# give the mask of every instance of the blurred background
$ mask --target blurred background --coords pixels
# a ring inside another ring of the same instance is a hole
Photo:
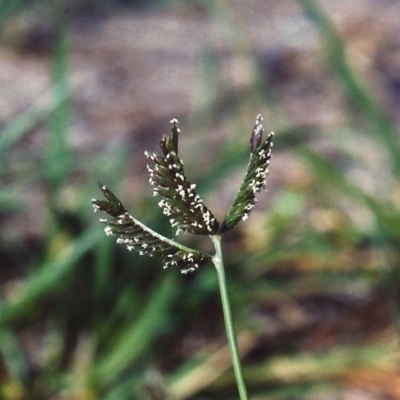
[[[169,133],[171,118],[181,121],[180,152],[187,175],[221,222],[244,176],[249,154],[249,139],[257,113],[263,114],[266,130],[277,133],[266,193],[262,193],[250,218],[225,236],[224,243],[228,284],[250,397],[254,400],[379,400],[400,399],[399,333],[400,178],[400,2],[395,0],[232,0],[228,1],[136,0],[7,0],[0,3],[0,399],[92,400],[96,399],[205,400],[238,398],[226,341],[215,270],[210,264],[193,274],[181,275],[178,270],[162,270],[161,259],[136,256],[106,237],[89,200],[102,197],[95,182],[107,184],[136,218],[169,237],[174,235],[151,193],[143,152],[157,150],[161,135]],[[186,245],[212,252],[208,237],[178,236]]]

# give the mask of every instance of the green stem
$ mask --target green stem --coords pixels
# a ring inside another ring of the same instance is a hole
[[[240,397],[240,400],[248,400],[248,397],[245,384],[238,348],[236,336],[234,328],[226,282],[223,259],[221,244],[221,236],[217,235],[210,236],[214,244],[216,252],[215,256],[213,258],[213,262],[217,271],[219,287],[222,303],[223,313],[227,336],[231,353],[232,361],[235,375]]]

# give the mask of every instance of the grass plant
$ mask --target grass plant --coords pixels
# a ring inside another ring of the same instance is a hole
[[[178,142],[180,131],[177,125],[178,121],[173,118],[171,135],[163,137],[160,143],[161,154],[145,152],[146,156],[150,161],[148,168],[150,175],[150,183],[154,188],[154,195],[159,195],[164,198],[158,203],[166,216],[170,217],[171,227],[177,227],[177,234],[182,231],[187,233],[210,236],[216,253],[212,256],[184,246],[157,233],[128,214],[122,203],[106,186],[98,184],[107,200],[91,200],[95,211],[100,210],[110,215],[112,219],[101,219],[100,221],[106,224],[105,233],[117,237],[117,243],[126,245],[129,250],[137,250],[139,254],[150,256],[159,255],[163,258],[164,268],[177,267],[184,273],[192,272],[208,262],[212,262],[216,268],[226,331],[231,353],[234,371],[241,400],[248,399],[236,337],[227,287],[221,242],[221,236],[236,225],[239,221],[247,219],[256,202],[255,195],[265,188],[269,163],[272,156],[272,132],[264,142],[262,137],[264,131],[262,118],[259,114],[250,139],[250,160],[244,180],[222,224],[218,222],[206,206],[201,198],[194,190],[196,185],[189,182],[185,175],[183,163],[178,154]],[[112,372],[120,363],[119,361],[112,367]]]
[[[279,160],[294,159],[298,179],[292,180],[291,173],[274,174],[265,214],[260,206],[247,222],[225,232],[213,226],[213,238],[223,237],[227,283],[241,350],[246,354],[243,370],[250,399],[298,400],[349,396],[354,388],[367,398],[397,398],[396,386],[386,383],[398,381],[398,311],[400,216],[398,201],[399,146],[396,128],[358,72],[350,67],[344,42],[318,2],[298,0],[325,53],[324,78],[334,81],[333,89],[341,94],[343,104],[351,104],[352,110],[334,126],[299,126],[292,121],[278,85],[268,79],[253,37],[236,21],[235,2],[208,2],[202,14],[224,28],[218,43],[230,48],[223,56],[210,44],[199,57],[187,125],[195,138],[200,154],[206,153],[202,133],[215,131],[214,124],[231,133],[218,141],[219,157],[212,158],[206,168],[192,172],[204,199],[226,179],[233,179],[249,155],[243,134],[252,109],[262,104],[264,116],[279,130],[279,156],[273,170],[283,170]],[[78,56],[69,37],[72,28],[61,24],[48,54],[30,52],[28,59],[40,63],[48,56],[50,76],[48,88],[27,106],[24,98],[13,109],[15,114],[0,122],[0,294],[0,398],[7,400],[46,399],[164,400],[170,391],[176,400],[237,399],[237,383],[222,333],[218,310],[221,303],[214,271],[205,264],[194,274],[155,273],[160,267],[160,257],[139,256],[117,246],[97,229],[88,205],[96,189],[93,180],[122,183],[112,189],[125,194],[132,154],[128,140],[102,142],[103,152],[80,152],[70,146],[69,132],[74,129],[76,106],[69,87]],[[226,93],[220,77],[226,70],[226,55],[238,55],[255,67],[255,80],[242,92]],[[170,229],[158,207],[149,208],[150,199],[130,186],[139,195],[130,197],[126,207],[139,216],[172,246]],[[200,254],[194,261],[213,263],[219,259],[190,238],[198,234],[177,237],[188,241],[175,252],[177,266],[184,270],[196,268],[186,253]],[[48,10],[55,2],[11,0],[0,2],[0,18],[3,29],[18,18],[17,11],[27,16],[39,2]],[[364,171],[374,184],[364,187],[353,169]],[[356,152],[366,141],[374,145],[374,154]],[[312,141],[323,138],[330,145],[327,154]],[[70,7],[68,14],[63,6],[61,14],[72,21],[79,12]],[[6,46],[5,54],[16,53],[21,61],[27,54]],[[242,216],[243,207],[238,215],[232,212],[227,224]],[[177,218],[174,223],[190,225],[191,221]],[[163,212],[172,199],[163,197]],[[149,158],[149,166],[154,170],[156,163]],[[111,1],[105,7],[112,13]],[[6,83],[4,90],[15,90]],[[46,11],[46,19],[55,14]]]

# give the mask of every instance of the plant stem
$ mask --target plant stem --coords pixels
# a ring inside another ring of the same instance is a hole
[[[213,235],[211,236],[216,252],[215,256],[213,258],[213,262],[217,271],[219,287],[222,303],[223,313],[227,336],[229,344],[234,371],[240,397],[240,400],[248,400],[248,397],[243,374],[236,336],[234,328],[226,282],[221,244],[221,236],[217,235]]]

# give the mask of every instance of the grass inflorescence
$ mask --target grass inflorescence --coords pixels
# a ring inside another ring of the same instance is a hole
[[[250,160],[244,180],[222,224],[219,223],[198,194],[194,190],[196,185],[189,182],[184,172],[183,163],[178,154],[178,140],[180,132],[176,118],[171,121],[172,125],[171,134],[163,137],[160,143],[161,154],[146,151],[145,155],[149,160],[148,169],[150,176],[149,182],[153,187],[153,194],[164,198],[157,203],[163,209],[163,214],[169,217],[172,227],[177,227],[177,234],[181,231],[193,234],[206,235],[220,235],[231,229],[241,220],[246,220],[256,201],[255,195],[265,187],[271,155],[273,132],[263,141],[263,134],[264,130],[262,117],[258,115],[250,140]],[[164,262],[164,267],[177,266],[183,272],[194,271],[201,265],[211,260],[211,256],[183,246],[158,234],[128,214],[122,203],[106,186],[98,184],[107,200],[91,200],[95,211],[100,210],[114,218],[99,220],[107,225],[105,231],[107,235],[113,235],[117,237],[117,243],[127,245],[128,250],[136,249],[140,255],[162,255]]]

